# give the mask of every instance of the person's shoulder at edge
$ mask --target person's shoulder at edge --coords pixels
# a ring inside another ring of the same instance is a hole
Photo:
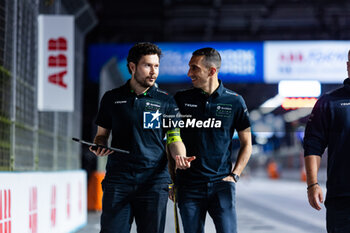
[[[350,93],[346,91],[344,86],[342,87],[340,87],[336,89],[330,91],[323,95],[327,97],[325,98],[330,98],[347,97],[348,99],[349,94]]]
[[[338,97],[342,92],[341,88],[337,88],[339,89],[332,90],[327,92],[323,94],[319,97],[315,106],[315,107],[318,106],[324,105],[329,102],[333,99]]]

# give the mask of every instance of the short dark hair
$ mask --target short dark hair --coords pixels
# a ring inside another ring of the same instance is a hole
[[[197,50],[192,53],[193,56],[205,56],[204,62],[205,62],[206,67],[214,66],[219,70],[221,66],[221,57],[219,53],[216,49],[208,47],[204,48],[202,48]]]
[[[156,45],[148,42],[141,42],[133,45],[133,46],[129,51],[129,53],[127,59],[127,67],[130,74],[132,73],[130,68],[129,67],[129,63],[132,62],[136,64],[137,65],[142,56],[146,55],[150,55],[157,54],[160,60],[160,56],[162,55],[161,49]]]

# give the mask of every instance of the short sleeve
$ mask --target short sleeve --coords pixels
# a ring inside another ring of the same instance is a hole
[[[110,95],[109,91],[108,93],[107,91],[102,98],[101,100],[99,109],[96,121],[95,122],[97,125],[107,129],[111,129],[112,127],[111,107]]]
[[[239,98],[239,103],[238,101],[239,107],[238,105],[237,111],[235,115],[234,122],[235,128],[237,131],[241,131],[249,127],[250,127],[249,113],[246,105],[242,97],[240,95]]]
[[[304,156],[313,155],[317,155],[322,156],[327,145],[328,131],[328,124],[330,116],[329,108],[328,103],[324,97],[319,99],[315,105],[309,118],[306,126],[304,140],[303,144],[304,150]]]

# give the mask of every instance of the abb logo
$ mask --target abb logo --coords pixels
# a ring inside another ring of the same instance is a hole
[[[57,55],[53,54],[48,57],[48,67],[51,68],[64,68],[62,71],[58,72],[55,69],[55,73],[49,75],[48,79],[49,83],[51,83],[58,86],[63,88],[67,88],[67,84],[64,81],[64,77],[67,73],[67,68],[68,64],[67,59],[66,52],[68,48],[66,39],[62,37],[61,37],[57,39],[50,39],[48,42],[48,51],[51,52],[59,52],[59,54]]]
[[[66,67],[67,65],[67,60],[66,56],[63,55],[61,54],[57,56],[49,56],[49,67]]]
[[[48,50],[60,50],[64,51],[67,50],[67,42],[65,38],[64,38],[61,37],[56,40],[54,39],[50,39],[48,43]]]
[[[7,189],[8,190],[0,190],[0,233],[11,233],[11,190]]]
[[[280,57],[280,61],[283,62],[302,62],[303,60],[303,55],[300,53],[291,53],[289,54],[281,54]]]
[[[54,184],[51,189],[51,227],[55,227],[56,223],[56,187]]]
[[[38,217],[37,210],[38,212],[37,205],[37,189],[36,187],[32,187],[29,191],[29,232],[32,233],[36,233],[37,231],[37,223]]]

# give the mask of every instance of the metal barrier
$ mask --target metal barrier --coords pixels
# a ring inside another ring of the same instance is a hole
[[[0,170],[15,170],[19,171],[32,170],[63,170],[80,168],[80,146],[71,141],[72,136],[78,137],[81,135],[82,93],[83,55],[85,34],[96,24],[96,18],[86,0],[73,1],[65,0],[58,1],[36,0],[5,0],[0,2]],[[75,35],[76,44],[75,49],[75,112],[37,112],[37,54],[38,48],[37,37],[38,30],[37,25],[37,16],[41,14],[71,14],[75,15],[76,24]]]

